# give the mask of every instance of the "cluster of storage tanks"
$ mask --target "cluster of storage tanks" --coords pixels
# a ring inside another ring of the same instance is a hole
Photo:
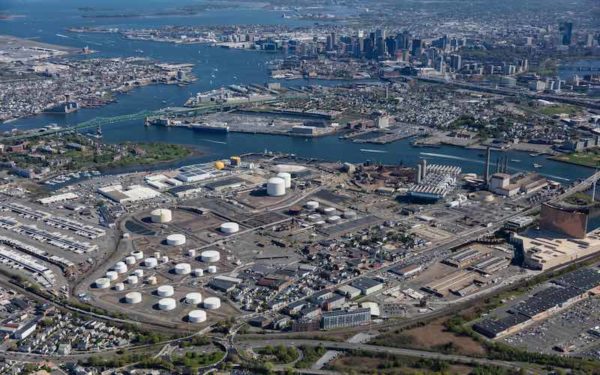
[[[267,194],[270,196],[274,196],[276,197],[285,195],[287,189],[291,188],[291,174],[286,172],[282,172],[273,177],[269,178],[267,182]]]
[[[307,201],[303,207],[307,210],[314,213],[308,215],[308,220],[318,225],[322,225],[326,223],[332,224],[336,224],[342,221],[342,218],[348,220],[353,220],[357,218],[356,212],[351,210],[347,210],[343,212],[340,212],[336,209],[332,207],[321,207],[318,201]]]

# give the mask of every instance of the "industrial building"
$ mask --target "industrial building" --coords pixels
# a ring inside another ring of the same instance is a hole
[[[98,192],[102,195],[118,203],[122,203],[133,202],[155,198],[161,195],[159,192],[150,188],[138,185],[132,185],[126,188],[119,184],[116,185],[113,185],[99,188]]]
[[[461,172],[461,167],[447,165],[427,164],[426,160],[422,160],[417,166],[415,179],[416,183],[411,186],[407,192],[408,196],[413,198],[431,201],[436,201],[443,198],[455,188],[457,179]]]
[[[376,292],[383,289],[383,283],[370,278],[363,277],[352,282],[351,286],[352,286],[360,290],[362,294],[366,296]]]
[[[488,190],[498,195],[510,197],[517,195],[519,193],[530,194],[535,192],[548,186],[548,181],[544,178],[535,173],[511,175],[507,173],[494,173],[489,180]]]
[[[330,329],[357,326],[371,322],[371,308],[360,308],[355,310],[345,311],[335,311],[323,313],[321,320],[321,328],[326,330]]]
[[[517,304],[509,309],[506,315],[498,319],[485,319],[475,324],[472,329],[490,338],[497,338],[512,334],[537,321],[545,319],[551,315],[570,306],[579,301],[591,295],[597,295],[600,291],[600,273],[590,268],[583,268],[567,274],[552,281],[557,286],[549,286]]]

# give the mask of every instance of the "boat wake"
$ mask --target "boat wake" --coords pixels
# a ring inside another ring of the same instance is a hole
[[[484,162],[483,161],[466,158],[452,155],[434,153],[420,152],[420,155],[434,157],[450,159],[456,160],[465,161],[482,164],[484,164]]]
[[[361,152],[376,153],[387,153],[388,151],[383,150],[369,149],[360,149]]]
[[[200,139],[203,141],[210,142],[208,143],[222,144],[226,145],[228,143],[226,142],[218,141],[207,139]]]

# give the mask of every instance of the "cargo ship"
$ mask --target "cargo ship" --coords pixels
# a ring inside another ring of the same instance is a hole
[[[183,126],[187,126],[189,128],[194,130],[211,132],[224,133],[228,133],[229,131],[229,126],[225,123],[214,124],[202,123],[194,123],[190,124],[183,124]]]

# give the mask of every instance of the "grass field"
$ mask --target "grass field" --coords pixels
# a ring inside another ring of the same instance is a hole
[[[580,112],[579,108],[571,105],[550,105],[546,106],[542,106],[536,111],[544,115],[551,116],[562,114],[574,115]]]
[[[558,155],[551,158],[551,159],[570,163],[584,166],[593,167],[600,167],[600,148],[594,148],[583,151],[570,153],[571,154]]]

